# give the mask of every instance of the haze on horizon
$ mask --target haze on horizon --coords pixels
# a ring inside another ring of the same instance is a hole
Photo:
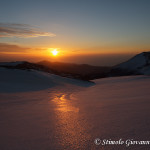
[[[0,0],[0,61],[11,61],[20,60],[39,61],[43,60],[68,62],[79,63],[85,63],[95,65],[114,65],[124,61],[136,54],[145,51],[150,51],[150,10],[149,8],[150,4],[150,0],[125,0],[106,0],[108,1],[100,0],[76,0],[72,1],[68,0],[12,0],[14,1],[6,0]],[[54,49],[58,49],[59,53],[57,57],[53,57],[50,51]]]

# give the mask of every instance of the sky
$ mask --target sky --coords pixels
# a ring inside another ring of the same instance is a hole
[[[150,50],[150,1],[148,0],[31,0],[0,0],[0,61],[9,61],[20,60],[39,61],[43,60],[56,61],[61,61],[77,63],[85,63],[95,65],[113,65],[119,63],[128,59],[134,55],[141,52]],[[51,51],[56,48],[59,52],[57,56],[52,56]]]

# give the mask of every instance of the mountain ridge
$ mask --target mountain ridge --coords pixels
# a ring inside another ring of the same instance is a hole
[[[102,66],[94,66],[86,64],[79,64],[69,63],[57,62],[43,61],[35,63],[28,62],[26,61],[6,62],[2,62],[0,63],[0,67],[3,67],[11,69],[15,69],[30,70],[32,69],[45,72],[52,74],[58,75],[64,77],[72,78],[77,79],[89,81],[95,79],[107,77],[116,76],[136,75],[150,75],[150,52],[143,52],[141,53],[136,55],[130,59],[124,62],[119,64],[112,67]]]
[[[118,74],[123,75],[139,75],[137,74],[146,75],[150,75],[150,52],[144,52],[140,53],[136,55],[130,59],[125,62],[119,64],[113,67],[113,69],[111,71],[111,75],[120,75]]]

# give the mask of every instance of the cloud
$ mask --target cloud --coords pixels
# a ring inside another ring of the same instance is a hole
[[[47,50],[44,48],[39,48],[25,47],[20,45],[5,43],[0,43],[0,54],[11,54],[15,53],[13,54],[18,53],[24,53],[37,52],[41,52]]]
[[[22,47],[18,45],[9,44],[5,43],[0,43],[0,53],[3,52],[1,53],[5,52],[3,53],[8,52],[19,52],[22,51],[24,52],[30,49],[28,48]]]
[[[34,27],[30,25],[24,24],[18,24],[4,23],[0,23],[0,37],[18,37],[23,38],[36,37],[45,36],[52,37],[56,36],[55,34],[48,32],[44,32],[39,29]]]

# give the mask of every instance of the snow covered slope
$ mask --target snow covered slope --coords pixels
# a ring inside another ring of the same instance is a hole
[[[150,52],[144,52],[142,53],[141,53],[135,56],[129,60],[116,66],[115,69],[118,69],[125,70],[129,72],[135,73],[135,74],[137,73],[146,75],[150,75]]]
[[[40,72],[29,72],[17,70],[18,78],[19,80],[19,75],[27,76],[35,82],[35,78],[44,86],[42,83],[43,79],[48,79],[55,84],[59,80],[63,86],[59,86],[53,87],[47,90],[43,90],[32,92],[4,93],[0,93],[0,150],[100,150],[150,150],[150,145],[142,145],[132,144],[127,147],[125,143],[122,145],[98,145],[94,144],[94,140],[98,138],[102,140],[106,139],[114,141],[121,139],[124,141],[128,140],[143,141],[149,141],[150,135],[150,91],[149,93],[150,85],[150,76],[139,76],[117,77],[106,78],[94,80],[95,84],[94,86],[88,87],[72,86],[74,85],[67,86],[68,80],[62,83],[63,79],[55,76],[46,77]],[[12,70],[5,70],[5,73],[11,71]],[[76,80],[70,80],[74,82]],[[43,83],[47,84],[46,81]]]
[[[62,77],[55,75],[34,70],[26,70],[12,69],[0,68],[0,92],[16,92],[31,91],[40,90],[50,88],[56,86],[62,86],[66,84],[69,84],[83,86],[89,86],[93,84],[94,83],[90,83],[90,82],[73,79]]]
[[[25,61],[17,61],[15,62],[0,62],[0,66],[17,66],[17,65],[25,63]]]

